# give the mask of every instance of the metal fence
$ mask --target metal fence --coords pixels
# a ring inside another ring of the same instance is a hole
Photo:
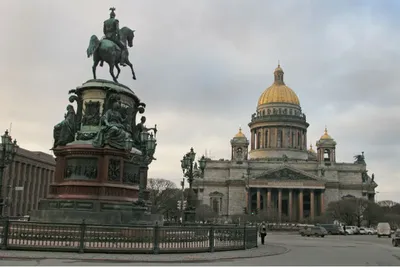
[[[47,223],[5,220],[0,222],[1,249],[20,250],[55,251],[76,252],[139,253],[174,253],[197,252],[209,252],[229,250],[241,250],[257,247],[257,228],[246,226],[222,226],[218,225],[204,226],[130,226],[93,225],[83,222],[79,224]]]

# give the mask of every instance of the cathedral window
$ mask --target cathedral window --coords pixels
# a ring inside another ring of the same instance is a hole
[[[210,194],[210,206],[213,212],[217,213],[215,214],[220,214],[222,210],[222,200],[223,194],[219,192],[214,192]]]
[[[283,134],[282,130],[278,130],[277,143],[277,147],[280,148],[282,147]]]
[[[292,130],[292,132],[291,147],[295,147],[295,134]]]
[[[324,152],[324,161],[329,162],[330,162],[330,150],[329,149],[325,149]]]
[[[265,147],[268,147],[269,143],[269,139],[267,138],[269,138],[268,133],[270,131],[266,130],[265,131]]]
[[[263,116],[265,116],[265,110],[263,110],[262,113]]]
[[[298,132],[297,144],[298,145],[296,146],[301,148],[301,134],[302,133]]]
[[[256,149],[260,149],[261,141],[261,133],[259,132],[257,132],[257,138]]]
[[[212,202],[212,209],[215,213],[219,214],[219,203],[218,199],[214,198]]]

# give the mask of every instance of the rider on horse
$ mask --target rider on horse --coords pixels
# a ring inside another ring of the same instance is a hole
[[[121,55],[120,64],[125,67],[125,62],[127,58],[127,47],[120,41],[119,30],[119,21],[114,17],[116,16],[115,12],[115,8],[110,8],[111,12],[110,14],[110,18],[105,21],[104,20],[103,32],[105,36],[105,39],[107,39],[111,41],[117,45],[121,50]]]

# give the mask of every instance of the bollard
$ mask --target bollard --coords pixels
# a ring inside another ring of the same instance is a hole
[[[81,224],[80,227],[80,237],[79,244],[80,242],[79,247],[79,253],[84,253],[85,239],[86,226],[85,219],[83,219]]]
[[[243,232],[244,234],[243,236],[244,248],[242,249],[246,250],[247,248],[247,236],[246,221],[244,224]]]
[[[154,240],[153,247],[153,253],[155,254],[159,254],[159,249],[160,251],[159,244],[159,239],[160,235],[159,232],[160,234],[159,228],[158,221],[156,221],[156,225],[154,227],[154,234],[153,232],[154,237],[153,242]]]
[[[3,222],[3,239],[1,243],[1,249],[6,250],[7,250],[8,242],[9,230],[10,226],[10,222],[7,217],[7,219]]]
[[[210,226],[209,235],[209,250],[210,252],[214,252],[215,250],[215,245],[214,240],[215,242],[214,235],[214,226],[212,225]]]

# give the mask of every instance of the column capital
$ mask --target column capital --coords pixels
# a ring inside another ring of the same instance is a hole
[[[278,192],[282,193],[280,192],[282,192],[282,188],[278,188]]]

